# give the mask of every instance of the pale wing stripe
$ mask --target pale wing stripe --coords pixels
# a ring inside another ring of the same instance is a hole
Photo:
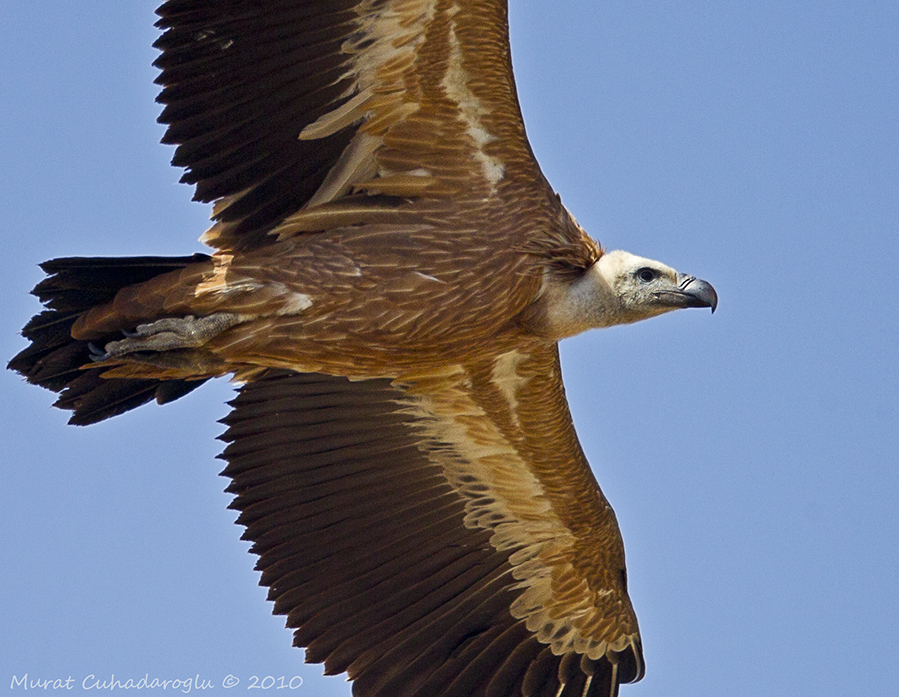
[[[474,156],[481,166],[483,176],[489,183],[492,193],[505,173],[505,166],[497,157],[487,154],[483,146],[496,140],[496,136],[487,131],[481,117],[490,113],[486,106],[482,103],[470,88],[471,77],[463,68],[463,47],[457,35],[455,19],[451,19],[448,34],[450,50],[447,69],[442,84],[445,93],[458,107],[458,118],[464,124],[466,133],[474,146]]]
[[[613,591],[606,589],[590,589],[582,579],[576,591],[558,596],[555,587],[565,579],[578,578],[579,574],[571,563],[571,551],[576,542],[573,534],[554,513],[543,486],[533,473],[532,468],[487,411],[472,396],[476,389],[471,374],[460,366],[455,375],[438,381],[424,380],[409,385],[405,411],[414,418],[415,428],[429,445],[427,455],[442,466],[450,483],[466,500],[465,526],[491,531],[491,543],[496,549],[512,553],[509,560],[523,592],[512,606],[512,614],[526,623],[542,642],[550,644],[555,655],[575,651],[596,660],[611,652],[620,652],[631,646],[636,637],[617,632],[611,626],[597,636],[581,630],[594,628],[611,621],[596,610]],[[516,373],[515,366],[527,360],[530,356],[514,352],[502,357],[492,372],[504,375],[497,388],[511,406],[528,379]],[[517,420],[510,414],[508,420],[511,425]]]

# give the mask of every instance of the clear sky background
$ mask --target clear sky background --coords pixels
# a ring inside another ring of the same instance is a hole
[[[513,56],[528,135],[546,174],[581,223],[608,248],[625,248],[712,281],[721,296],[719,312],[684,311],[630,327],[594,332],[562,343],[566,385],[580,436],[603,489],[617,511],[627,547],[631,593],[641,621],[648,671],[643,683],[622,688],[622,697],[892,695],[899,685],[899,522],[899,234],[899,4],[892,0],[763,0],[727,2],[516,0],[512,8]],[[65,426],[67,414],[50,408],[54,396],[3,370],[0,379],[3,526],[0,535],[0,695],[9,690],[12,676],[73,679],[78,693],[84,677],[222,680],[234,674],[243,693],[253,676],[304,677],[296,695],[350,695],[343,678],[320,679],[321,667],[305,665],[280,617],[273,617],[222,488],[219,435],[232,388],[222,380],[162,409],[153,405],[86,429]],[[26,344],[16,333],[39,307],[27,293],[41,277],[37,263],[61,255],[192,254],[209,215],[180,184],[155,118],[153,2],[6,0],[0,4],[0,225],[3,256],[0,356],[6,361]]]

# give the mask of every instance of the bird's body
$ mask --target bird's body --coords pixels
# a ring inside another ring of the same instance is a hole
[[[43,264],[50,276],[34,290],[48,308],[22,332],[33,343],[9,363],[31,381],[62,393],[58,405],[73,410],[73,423],[90,424],[155,399],[161,403],[177,399],[212,377],[232,375],[244,384],[227,422],[226,475],[277,612],[285,614],[308,658],[353,678],[358,695],[608,696],[644,674],[639,630],[627,592],[624,550],[617,522],[580,449],[564,396],[556,342],[587,329],[634,322],[682,307],[712,307],[718,302],[711,285],[654,261],[618,251],[606,253],[573,219],[542,175],[528,145],[512,79],[505,3],[499,0],[168,1],[159,9],[164,142],[178,144],[175,157],[201,200],[214,202],[214,224],[202,238],[215,253],[176,258],[60,259]]]
[[[492,249],[489,236],[436,219],[432,226],[375,225],[308,233],[236,255],[226,252],[167,277],[158,277],[136,292],[133,306],[120,297],[114,307],[98,307],[75,327],[77,337],[92,340],[166,315],[207,315],[218,312],[238,313],[243,321],[207,342],[206,348],[230,363],[278,360],[278,367],[364,376],[395,375],[400,364],[415,372],[428,362],[439,365],[480,354],[495,354],[509,350],[527,338],[528,329],[518,321],[539,295],[543,275],[539,255],[513,249]]]

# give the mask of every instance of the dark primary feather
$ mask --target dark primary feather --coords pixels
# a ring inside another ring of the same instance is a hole
[[[154,64],[162,70],[157,82],[163,87],[158,99],[165,106],[159,120],[169,126],[163,142],[177,145],[173,164],[187,169],[182,181],[196,185],[196,199],[207,202],[253,189],[218,215],[221,221],[240,222],[231,241],[236,248],[264,243],[266,232],[312,197],[356,131],[353,125],[325,138],[312,141],[298,139],[304,127],[353,96],[345,94],[352,85],[342,77],[349,65],[349,57],[340,48],[357,29],[356,0],[325,0],[318,2],[276,0],[260,3],[214,0],[186,2],[171,0],[158,8],[158,27],[165,31],[154,45],[163,52]]]

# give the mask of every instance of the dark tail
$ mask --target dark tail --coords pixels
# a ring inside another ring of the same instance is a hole
[[[56,259],[40,264],[48,276],[31,291],[48,308],[31,319],[21,333],[32,343],[9,362],[8,368],[20,373],[30,382],[61,394],[54,406],[74,411],[68,423],[79,425],[95,423],[140,406],[154,398],[161,404],[173,401],[199,387],[205,380],[102,378],[105,368],[90,368],[91,354],[88,342],[71,338],[71,329],[78,317],[92,307],[111,301],[122,288],[210,259],[207,255],[195,254],[189,257],[71,258]],[[122,337],[110,335],[108,341]],[[102,338],[96,343],[103,345],[106,339]]]

